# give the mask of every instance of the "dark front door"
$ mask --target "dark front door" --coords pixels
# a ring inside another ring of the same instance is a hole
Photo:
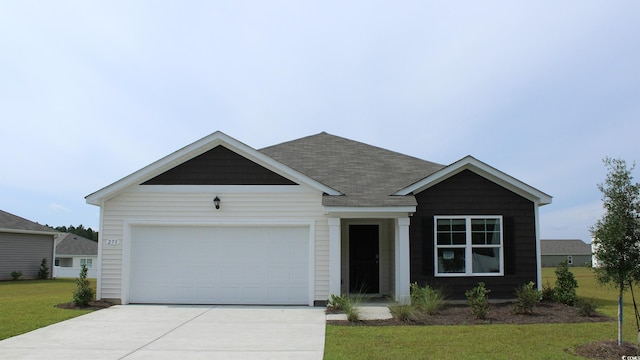
[[[349,256],[350,292],[355,293],[365,293],[370,294],[375,293],[379,293],[379,225],[349,225]]]

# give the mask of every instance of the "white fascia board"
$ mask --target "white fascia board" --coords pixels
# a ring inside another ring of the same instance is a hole
[[[299,172],[277,161],[241,142],[221,132],[218,131],[214,133],[180,149],[149,165],[85,197],[87,203],[94,205],[100,205],[101,201],[114,196],[130,186],[142,183],[180,164],[206,152],[220,145],[224,146],[244,157],[270,170],[295,182],[304,184],[330,195],[342,195],[338,191],[318,182]]]
[[[334,206],[324,206],[324,213],[330,216],[347,217],[390,217],[394,218],[399,217],[406,217],[416,212],[416,206],[398,206],[376,207],[356,207]]]
[[[0,228],[0,232],[5,233],[29,234],[34,235],[47,235],[54,236],[59,234],[61,233],[54,230],[50,231],[24,230],[20,229]]]
[[[412,193],[416,194],[457,174],[468,169],[479,175],[484,177],[503,187],[540,205],[550,204],[553,201],[551,196],[509,175],[478,160],[471,156],[466,156],[458,161],[395,193],[394,195],[407,195]]]

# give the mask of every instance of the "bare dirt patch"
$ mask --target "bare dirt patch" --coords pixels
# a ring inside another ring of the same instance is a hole
[[[87,306],[78,306],[72,302],[59,304],[54,307],[65,309],[78,310],[98,310],[106,308],[114,305],[110,302],[99,300],[94,301],[90,301]]]

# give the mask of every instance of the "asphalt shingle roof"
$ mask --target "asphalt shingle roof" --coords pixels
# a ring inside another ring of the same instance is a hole
[[[61,240],[56,247],[56,254],[61,255],[97,255],[98,251],[98,242],[93,241],[75,234],[69,233],[66,233],[59,235]]]
[[[318,134],[272,146],[258,150],[274,159],[304,174],[321,183],[341,192],[345,196],[323,196],[323,205],[330,206],[368,207],[387,206],[413,206],[417,205],[414,195],[394,196],[395,192],[416,182],[441,169],[445,166],[381,148],[322,132]]]
[[[541,240],[541,255],[591,255],[592,251],[591,249],[591,245],[585,243],[581,240]]]
[[[23,218],[4,211],[0,210],[0,229],[20,230],[25,231],[29,231],[50,232],[55,233],[56,231],[54,229]]]

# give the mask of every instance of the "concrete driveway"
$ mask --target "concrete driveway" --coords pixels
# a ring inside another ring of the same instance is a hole
[[[182,359],[323,359],[326,317],[323,308],[295,307],[152,305],[126,305],[111,307],[14,337],[0,341],[0,359],[72,359],[77,358],[100,359]]]

